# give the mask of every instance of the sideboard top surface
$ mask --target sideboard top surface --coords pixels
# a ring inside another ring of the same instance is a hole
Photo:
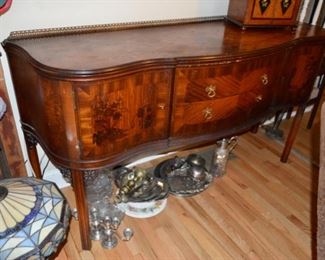
[[[223,56],[238,56],[256,52],[289,43],[295,40],[318,37],[325,38],[325,30],[317,27],[301,24],[294,31],[289,28],[283,29],[250,29],[245,31],[227,21],[211,21],[186,24],[168,25],[135,29],[87,33],[25,39],[8,39],[4,45],[14,47],[25,51],[36,64],[49,68],[77,72],[94,71],[119,68],[124,65],[140,62],[169,62],[173,63],[184,62],[189,59],[195,57],[204,59]]]

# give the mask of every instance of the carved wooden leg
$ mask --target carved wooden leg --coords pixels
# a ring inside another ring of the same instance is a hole
[[[252,127],[250,131],[255,134],[257,133],[259,128],[259,124],[256,124],[256,125]]]
[[[286,118],[288,121],[291,117],[293,111],[293,107],[290,107],[287,112]]]
[[[315,99],[312,110],[311,115],[308,121],[307,128],[308,129],[310,129],[312,127],[318,108],[319,105],[324,92],[325,86],[325,75],[323,75],[319,81],[318,86],[318,93],[316,98]]]
[[[37,144],[37,140],[29,133],[25,133],[25,140],[27,148],[27,151],[31,166],[37,179],[42,179],[42,174],[40,166],[39,159],[36,146]]]
[[[284,111],[280,110],[275,115],[275,117],[274,122],[272,126],[268,126],[268,125],[263,127],[265,131],[265,134],[269,137],[274,139],[281,140],[283,139],[283,132],[279,127],[282,121],[284,113]]]
[[[287,162],[288,158],[289,155],[296,136],[298,132],[301,121],[304,113],[305,107],[306,106],[302,106],[298,107],[297,113],[291,126],[289,134],[286,140],[285,146],[281,157],[281,162]]]
[[[273,128],[275,129],[279,129],[279,127],[283,119],[284,113],[286,112],[282,111],[278,111],[275,116],[275,118]]]
[[[89,224],[88,209],[85,190],[83,172],[81,171],[73,170],[71,171],[72,175],[72,183],[75,194],[76,202],[78,213],[79,225],[80,233],[82,248],[84,250],[90,250],[91,248],[91,242],[89,234]]]

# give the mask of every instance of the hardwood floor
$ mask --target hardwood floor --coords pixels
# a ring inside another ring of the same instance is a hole
[[[169,260],[184,259],[188,260],[197,259],[312,259],[314,244],[312,239],[315,235],[315,203],[316,181],[318,174],[311,162],[314,155],[311,148],[316,148],[319,143],[312,130],[305,130],[306,120],[304,120],[292,153],[287,164],[281,163],[279,158],[284,144],[270,139],[264,135],[264,131],[260,129],[257,134],[249,133],[240,137],[238,146],[234,149],[235,158],[229,162],[227,175],[214,181],[212,185],[204,192],[191,198],[185,198],[169,197],[167,208],[158,216],[146,219],[135,219],[126,216],[119,230],[127,226],[134,229],[135,234],[130,242],[120,242],[114,250],[103,250],[99,242],[93,242],[92,251],[81,251],[77,221],[72,220],[67,242],[55,259],[164,259]],[[64,190],[73,208],[75,204],[73,192],[69,188]],[[154,161],[143,165],[143,167],[150,167],[158,162]],[[285,122],[284,126],[286,130],[289,124]]]

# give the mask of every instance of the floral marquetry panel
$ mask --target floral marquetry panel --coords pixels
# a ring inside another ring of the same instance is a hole
[[[88,83],[76,83],[75,86],[77,103],[81,145],[81,157],[84,159],[90,159],[111,156],[132,148],[140,144],[161,140],[167,137],[170,103],[169,105],[171,80],[171,71],[167,70],[157,70],[137,73],[116,79]]]

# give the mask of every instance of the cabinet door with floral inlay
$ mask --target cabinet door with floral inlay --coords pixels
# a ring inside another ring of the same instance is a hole
[[[148,143],[154,143],[159,141],[166,142],[169,124],[169,102],[170,96],[171,74],[171,70],[155,70],[153,71],[141,72],[118,78],[91,82],[75,83],[75,88],[76,108],[78,113],[81,157],[81,159],[89,159],[110,158],[127,151],[139,148],[138,145],[148,148]],[[160,145],[165,146],[161,142]]]

